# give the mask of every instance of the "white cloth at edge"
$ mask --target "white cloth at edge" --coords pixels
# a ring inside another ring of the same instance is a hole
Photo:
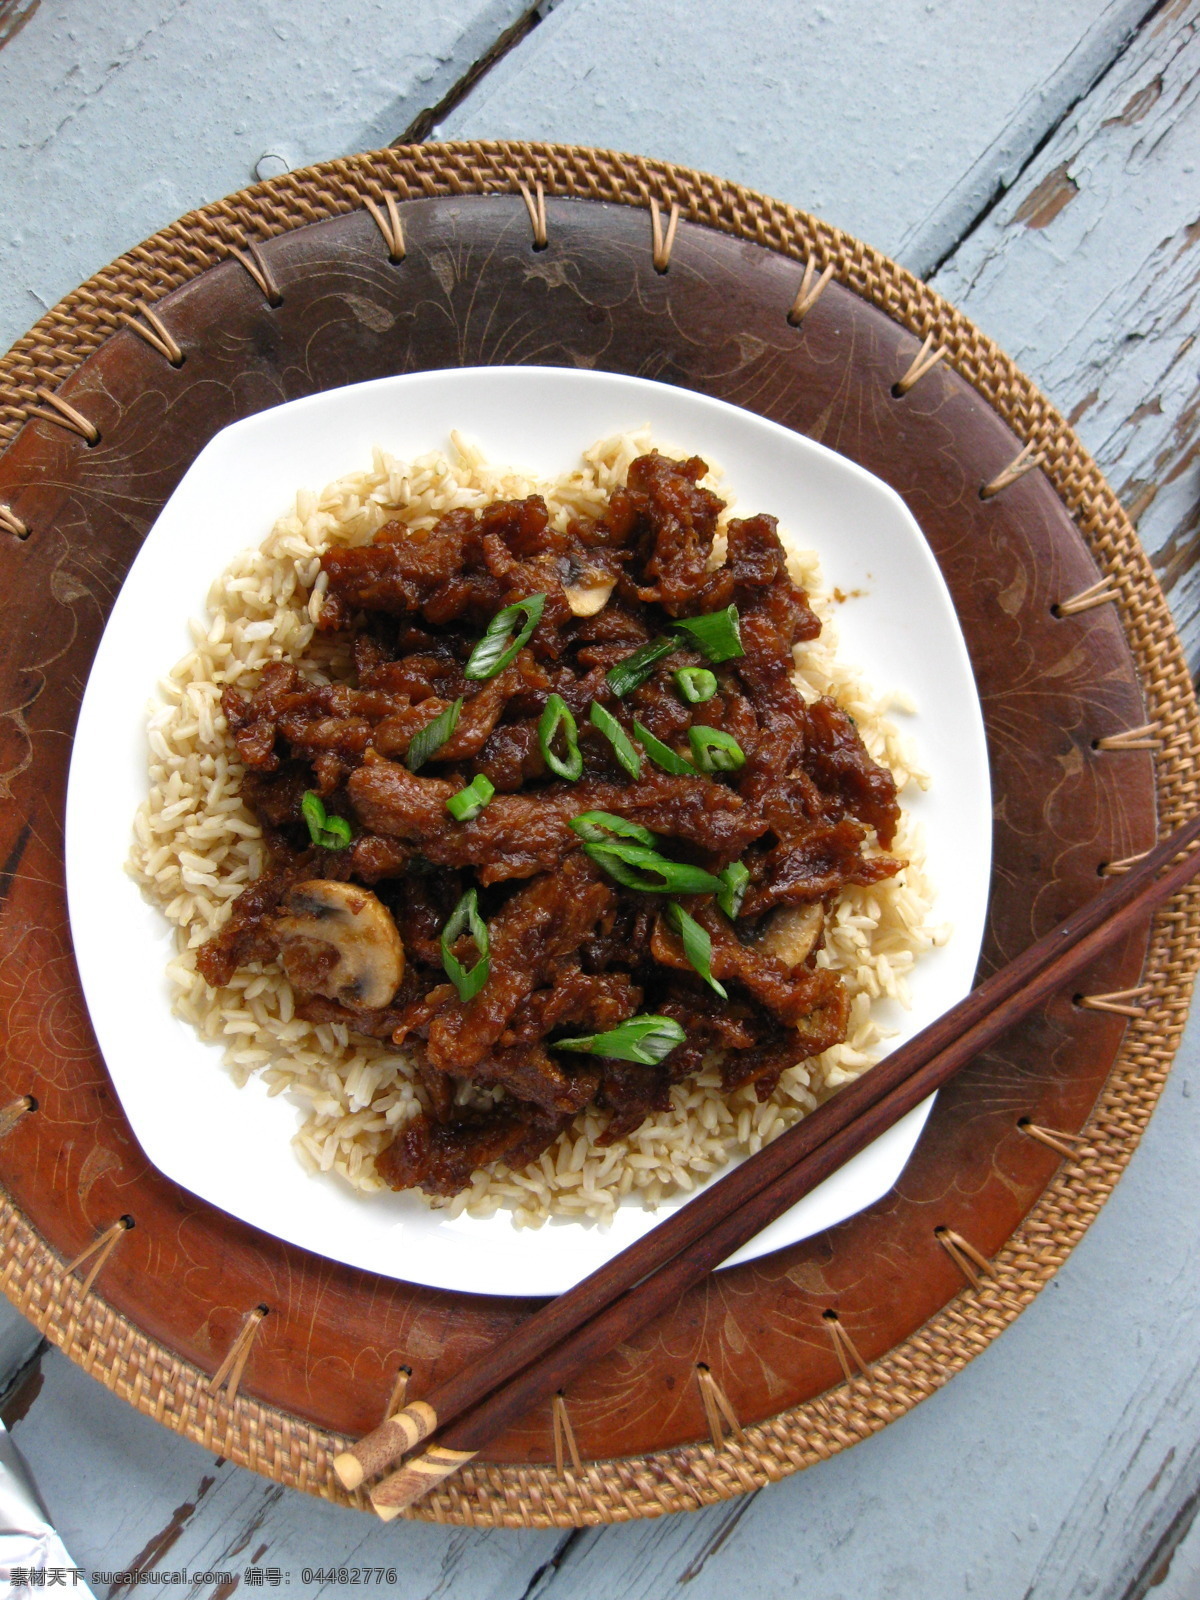
[[[78,1600],[95,1600],[83,1577],[75,1578],[76,1566],[53,1527],[16,1445],[0,1422],[0,1600],[27,1600],[32,1591],[28,1587],[14,1588],[11,1581],[12,1569],[60,1569],[64,1574],[63,1581],[54,1585],[64,1598],[71,1594]]]

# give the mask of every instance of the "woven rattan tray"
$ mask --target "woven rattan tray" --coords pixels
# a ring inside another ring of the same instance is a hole
[[[1118,503],[1062,418],[997,349],[932,291],[863,245],[774,201],[669,165],[568,147],[469,144],[383,151],[284,176],[186,217],[102,271],[48,314],[0,363],[0,571],[5,607],[0,653],[0,1219],[7,1295],[70,1356],[134,1405],[213,1450],[290,1485],[341,1500],[327,1463],[343,1437],[373,1426],[408,1367],[416,1395],[527,1313],[529,1302],[449,1294],[374,1278],[284,1245],[191,1198],[147,1166],[114,1102],[74,977],[62,881],[62,809],[71,731],[104,618],[142,537],[198,449],[225,423],[282,400],[371,376],[463,364],[526,362],[611,368],[700,388],[820,439],[882,476],[905,498],[936,552],[959,609],[984,703],[995,785],[995,865],[985,966],[1006,958],[1089,896],[1197,803],[1197,706],[1162,593]],[[1121,1173],[1158,1097],[1184,1022],[1195,961],[1197,900],[1187,896],[1055,1002],[944,1092],[901,1184],[879,1204],[827,1234],[716,1277],[445,1486],[417,1515],[507,1527],[615,1520],[695,1507],[796,1471],[883,1427],[944,1382],[1018,1314],[1066,1257]]]

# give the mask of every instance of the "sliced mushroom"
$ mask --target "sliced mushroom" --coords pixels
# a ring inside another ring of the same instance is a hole
[[[326,996],[354,1009],[380,1009],[392,1001],[404,974],[404,949],[391,914],[374,894],[358,885],[321,879],[304,881],[294,885],[282,903],[284,914],[273,919],[272,927],[280,947],[280,957],[290,980],[301,990]]]
[[[564,587],[563,592],[573,616],[588,617],[596,614],[607,604],[615,585],[615,578],[598,573],[583,575],[578,582]]]
[[[805,961],[817,946],[823,932],[824,912],[820,900],[797,905],[780,907],[771,917],[758,942],[758,948],[774,956],[786,966],[794,967]]]

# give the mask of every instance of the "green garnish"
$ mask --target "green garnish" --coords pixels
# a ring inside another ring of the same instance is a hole
[[[690,634],[696,645],[709,661],[717,663],[743,656],[744,650],[741,643],[738,611],[734,604],[722,611],[677,621],[672,625]]]
[[[463,697],[459,697],[414,736],[410,743],[405,759],[406,765],[410,771],[415,773],[451,737],[457,724],[464,702]]]
[[[652,848],[658,844],[658,838],[652,831],[628,819],[615,814],[597,810],[583,813],[568,821],[568,826],[589,844],[609,844],[613,835],[634,840],[643,845]]]
[[[538,735],[541,752],[546,765],[558,776],[568,781],[577,781],[583,773],[583,757],[578,742],[576,720],[562,697],[553,692],[549,698],[538,725]],[[553,740],[561,727],[566,750],[566,757],[561,757],[553,750]]]
[[[472,652],[464,669],[464,676],[469,680],[480,681],[489,679],[497,675],[514,660],[519,651],[528,641],[541,617],[547,597],[546,593],[539,593],[510,604],[495,615]],[[519,617],[525,619],[518,631],[514,632]]]
[[[469,1001],[484,987],[490,971],[489,942],[487,928],[478,911],[476,889],[472,888],[463,895],[442,930],[440,941],[444,969],[457,991],[461,1002]],[[453,954],[452,946],[465,930],[469,931],[479,953],[479,960],[468,971]]]
[[[676,671],[673,675],[683,700],[691,704],[705,703],[714,697],[718,688],[717,676],[707,669],[696,667],[686,667]]]
[[[687,1038],[681,1025],[673,1019],[664,1016],[647,1014],[629,1019],[611,1030],[581,1037],[551,1041],[550,1048],[577,1051],[648,1065],[656,1065]]]
[[[494,796],[495,790],[491,781],[483,774],[478,774],[469,784],[445,801],[445,808],[454,819],[465,822],[473,820],[478,816]]]
[[[742,862],[736,861],[725,867],[718,876],[721,887],[717,890],[717,901],[720,908],[730,920],[735,920],[739,914],[750,876],[748,869]]]
[[[669,638],[661,637],[644,645],[609,669],[606,675],[606,683],[613,694],[621,698],[646,680],[659,660],[679,648],[679,642]]]
[[[308,828],[313,844],[329,850],[342,850],[352,842],[352,829],[350,823],[339,815],[328,815],[321,797],[315,791],[306,791],[301,801],[301,814]]]
[[[717,893],[721,886],[719,879],[699,867],[671,860],[645,844],[618,839],[612,839],[603,842],[585,843],[584,852],[617,881],[627,887],[647,893],[688,894]]]
[[[650,733],[641,722],[634,719],[634,729],[648,756],[661,768],[671,774],[682,776],[696,776],[696,769],[692,764]]]
[[[721,983],[713,976],[711,968],[712,942],[708,931],[677,903],[671,901],[666,908],[666,921],[680,935],[684,953],[689,963],[708,985],[723,999],[728,999],[727,992]]]
[[[597,701],[592,701],[589,713],[589,720],[608,740],[619,763],[630,776],[636,780],[640,777],[641,761],[624,729],[616,718]]]
[[[689,740],[697,766],[704,772],[731,771],[741,768],[745,763],[746,757],[740,746],[732,736],[720,730],[704,725],[693,725],[689,730]]]

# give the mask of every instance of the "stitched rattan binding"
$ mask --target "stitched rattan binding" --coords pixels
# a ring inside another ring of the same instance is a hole
[[[271,306],[275,309],[283,304],[283,296],[257,241],[248,240],[245,251],[231,244],[228,253],[242,265]]]
[[[26,524],[17,517],[10,507],[0,503],[0,526],[17,538],[22,540],[28,537],[29,530]]]
[[[118,1242],[134,1225],[133,1218],[121,1217],[73,1258],[63,1269],[68,1276],[90,1260],[92,1264],[80,1285],[79,1293],[81,1298],[89,1294],[102,1268]]]
[[[996,1278],[996,1272],[991,1262],[961,1235],[952,1229],[943,1226],[934,1230],[939,1242],[975,1290],[982,1288],[982,1275],[992,1278]]]
[[[853,1384],[858,1374],[870,1381],[872,1374],[870,1366],[863,1357],[835,1311],[827,1309],[823,1314],[823,1323],[829,1334],[847,1383]]]
[[[552,1417],[553,1439],[556,1470],[560,1477],[566,1477],[565,1460],[569,1456],[572,1469],[577,1475],[584,1470],[564,1398],[561,1394],[555,1394],[552,1404]]]
[[[1078,1002],[1083,1008],[1117,1014],[1132,1018],[1142,1017],[1147,1014],[1147,1007],[1140,1005],[1131,1005],[1130,1001],[1152,992],[1152,986],[1145,984],[1133,988],[1102,994],[1080,997]]]
[[[806,261],[801,283],[786,319],[791,326],[798,327],[815,305],[834,275],[834,263],[828,263],[817,277],[817,263],[815,258],[810,256]]]
[[[5,1138],[17,1125],[23,1117],[36,1108],[37,1101],[31,1096],[24,1094],[0,1110],[0,1139]]]
[[[1142,851],[1127,857],[1105,863],[1098,869],[1102,876],[1118,875],[1127,872],[1146,856],[1150,851]]]
[[[929,333],[906,371],[895,383],[892,390],[893,395],[899,398],[907,394],[919,380],[929,372],[939,362],[946,358],[948,351],[943,347],[934,348],[933,334]]]
[[[183,365],[185,357],[182,350],[162,321],[152,309],[140,304],[137,309],[143,322],[123,311],[118,314],[123,324],[164,357],[170,365],[177,368]]]
[[[249,1312],[223,1360],[206,1385],[210,1394],[216,1395],[224,1384],[227,1389],[227,1398],[231,1403],[236,1396],[241,1378],[255,1338],[269,1311],[265,1305],[259,1305]]]
[[[1046,1128],[1033,1123],[1027,1119],[1021,1119],[1018,1125],[1022,1132],[1055,1151],[1067,1159],[1073,1159],[1080,1153],[1076,1148],[1084,1143],[1083,1136]]]
[[[396,264],[403,262],[406,256],[406,247],[401,219],[395,196],[389,191],[383,196],[386,209],[386,217],[371,197],[365,195],[362,203],[375,222],[387,246],[389,260]]]
[[[384,1421],[403,1409],[406,1403],[408,1387],[412,1374],[411,1368],[407,1366],[400,1366],[387,1404],[380,1421]]]
[[[528,185],[514,172],[511,179],[517,186],[524,202],[530,221],[533,233],[533,246],[536,251],[547,248],[548,240],[544,188],[540,180],[535,181],[534,192],[530,192]]]
[[[980,497],[985,500],[992,498],[1025,474],[1044,463],[1044,454],[1036,449],[1032,441],[1027,443],[1014,460],[989,482],[980,488]]]
[[[727,1433],[743,1445],[746,1441],[746,1435],[727,1395],[706,1364],[698,1364],[695,1370],[711,1438],[715,1448],[722,1449],[727,1441]]]
[[[1158,735],[1158,726],[1154,723],[1149,723],[1120,733],[1097,738],[1094,742],[1094,748],[1103,751],[1121,751],[1160,750],[1163,742]]]
[[[40,385],[36,391],[38,396],[45,404],[40,407],[29,407],[28,416],[54,423],[77,434],[91,447],[100,441],[100,433],[96,426],[65,400],[45,387]]]
[[[1117,600],[1120,597],[1112,579],[1106,576],[1068,600],[1058,603],[1053,609],[1056,615],[1062,617],[1072,616]]]
[[[652,232],[652,257],[655,270],[662,275],[669,271],[670,258],[674,243],[681,209],[676,201],[671,201],[665,238],[663,233],[659,201],[651,195],[649,202]]]

